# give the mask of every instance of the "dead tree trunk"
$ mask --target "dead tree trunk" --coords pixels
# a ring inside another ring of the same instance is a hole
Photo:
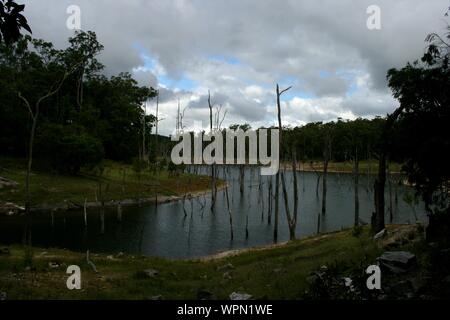
[[[225,189],[227,205],[229,215],[230,231],[230,235],[232,241],[234,238],[233,226],[232,211],[230,206],[228,190],[228,184]]]
[[[272,210],[273,195],[272,194],[272,178],[270,175],[268,178],[268,214],[268,225],[270,225],[271,224]]]
[[[357,226],[359,225],[359,165],[358,150],[356,146],[355,150],[354,165],[354,211],[355,209],[354,225]]]
[[[378,176],[374,184],[375,202],[375,211],[372,216],[371,223],[373,233],[377,233],[385,228],[385,197],[384,195],[386,179],[386,155],[388,147],[388,140],[391,128],[393,124],[404,110],[404,106],[401,106],[397,109],[392,114],[387,116],[387,119],[381,135],[381,148],[379,157]]]
[[[262,175],[259,175],[259,180],[258,195],[258,199],[261,204],[261,222],[265,221],[264,220],[264,203],[263,188]]]
[[[285,171],[281,174],[283,194],[284,199],[286,216],[288,223],[290,238],[290,240],[295,240],[296,237],[295,232],[297,220],[298,206],[298,190],[297,186],[296,167],[296,162],[293,157],[292,167],[293,165],[293,184],[294,202],[293,215],[291,215],[286,187],[285,176]]]
[[[279,169],[276,175],[275,198],[275,208],[274,235],[274,241],[276,242],[278,238],[278,231],[279,209],[279,196],[280,178],[280,174]],[[281,103],[280,98],[282,94],[292,88],[290,87],[289,87],[281,91],[280,90],[278,83],[276,86],[277,104],[278,127],[279,133],[279,147],[281,150],[282,140],[282,131],[281,108]]]
[[[294,200],[293,225],[290,231],[291,235],[291,240],[295,239],[295,232],[298,216],[298,193],[297,172],[297,164],[296,153],[294,152],[292,164],[293,170],[293,184]]]
[[[328,167],[330,156],[330,146],[331,142],[330,141],[326,141],[325,143],[323,155],[324,159],[323,160],[323,169],[322,190],[322,214],[325,215],[326,213],[326,206],[327,186],[327,181]]]
[[[159,118],[159,90],[157,90],[156,93],[156,112],[155,135],[156,133],[155,140],[155,157],[157,161],[157,159],[159,152],[159,147],[158,143],[159,137],[158,138]],[[157,167],[157,174],[158,172],[158,165]]]
[[[389,163],[387,166],[387,175],[388,183],[389,201],[389,212],[390,222],[392,225],[393,219],[393,205],[392,188],[392,184],[390,174]]]
[[[240,189],[240,193],[242,197],[244,194],[244,187],[245,173],[245,169],[244,165],[240,165],[239,168],[239,175]]]
[[[319,188],[321,176],[321,173],[315,169],[312,161],[310,161],[310,166],[311,170],[315,173],[317,177],[316,184],[316,197],[318,200],[319,196]]]
[[[211,211],[214,212],[214,210],[216,199],[216,175],[215,164],[213,163],[211,167],[211,201],[212,199],[211,206]],[[213,117],[211,99],[210,91],[208,91],[208,103],[210,114],[210,133],[212,136],[213,132]]]
[[[145,101],[144,108],[143,120],[143,124],[142,131],[143,129],[142,136],[142,159],[143,161],[147,161],[148,160],[146,148],[146,114],[147,104]]]
[[[25,245],[31,246],[31,226],[32,222],[31,209],[30,181],[33,159],[33,149],[37,123],[40,113],[40,106],[43,101],[54,95],[58,92],[69,75],[73,73],[76,68],[76,65],[73,69],[64,73],[63,77],[52,85],[47,93],[38,99],[35,104],[34,111],[31,107],[31,105],[27,99],[18,91],[18,96],[25,104],[32,120],[32,124],[29,139],[27,157],[27,165],[25,185],[25,224],[23,240]]]

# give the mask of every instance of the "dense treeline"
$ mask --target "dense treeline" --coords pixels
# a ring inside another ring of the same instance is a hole
[[[25,36],[13,45],[0,44],[0,144],[1,155],[23,156],[27,155],[30,128],[32,124],[30,112],[34,112],[34,105],[42,99],[37,124],[35,142],[35,156],[61,171],[75,173],[83,166],[95,165],[103,158],[128,161],[143,154],[142,145],[144,129],[148,142],[155,119],[152,115],[147,115],[144,122],[143,102],[156,95],[156,91],[151,88],[140,87],[127,72],[108,78],[100,73],[104,66],[95,58],[103,49],[94,32],[79,32],[69,39],[69,47],[63,50],[56,50],[51,43]],[[44,100],[43,97],[52,89],[58,89],[56,93]],[[23,97],[30,103],[29,111]],[[66,76],[64,82],[59,80]]]
[[[345,120],[339,119],[335,121],[325,123],[319,122],[311,123],[293,128],[284,128],[283,137],[282,155],[284,159],[290,159],[294,152],[298,160],[308,161],[319,160],[323,158],[324,148],[328,149],[330,154],[329,159],[335,161],[351,161],[357,152],[360,160],[366,160],[375,158],[379,149],[380,137],[380,129],[383,125],[386,119],[377,117],[371,120],[367,119]]]

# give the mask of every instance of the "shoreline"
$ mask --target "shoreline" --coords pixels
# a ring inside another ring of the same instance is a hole
[[[81,210],[85,207],[89,209],[105,207],[106,208],[112,208],[120,206],[125,207],[158,204],[164,204],[183,200],[184,195],[174,195],[170,196],[161,195],[148,198],[113,200],[105,201],[103,205],[101,201],[86,202],[86,205],[68,201],[51,205],[47,204],[43,204],[32,206],[30,209],[31,213],[39,213],[52,211],[55,212],[62,211],[66,212],[70,211]],[[13,203],[0,204],[0,216],[13,216],[22,215],[25,209],[23,207]],[[185,194],[186,198],[195,198],[208,195],[211,191],[211,189],[206,189],[187,193]],[[227,187],[229,184],[225,182],[217,187],[217,191],[221,191]]]
[[[323,166],[313,166],[311,169],[311,166],[305,167],[307,166],[303,163],[299,162],[296,171],[299,172],[311,172],[321,174],[323,173]],[[351,169],[341,168],[336,168],[332,166],[328,168],[327,172],[330,173],[340,173],[353,174],[353,170]],[[280,169],[285,169],[289,171],[292,171],[292,167],[291,163],[280,163]],[[378,173],[377,169],[378,168],[374,167],[374,170],[369,172],[369,175],[377,175]],[[390,174],[394,174],[397,175],[403,174],[399,171],[397,171],[393,170],[395,171],[390,171]],[[365,172],[364,173],[361,169],[358,174],[361,175],[367,175],[367,171]]]
[[[3,296],[10,300],[33,299],[88,299],[175,300],[201,300],[206,298],[214,300],[229,299],[232,292],[243,292],[252,296],[257,300],[268,299],[296,299],[310,296],[305,296],[309,290],[311,276],[327,267],[339,265],[346,268],[334,276],[338,279],[360,275],[363,270],[359,262],[369,263],[374,262],[386,250],[405,250],[422,239],[423,230],[414,225],[386,225],[387,233],[383,239],[374,239],[369,227],[364,227],[358,236],[353,235],[350,229],[317,235],[292,241],[235,251],[232,255],[221,253],[203,258],[181,259],[170,259],[108,250],[104,252],[81,252],[60,248],[33,247],[31,251],[33,259],[28,263],[24,258],[31,252],[19,244],[2,247],[0,275],[0,285]],[[67,290],[66,283],[68,277],[66,270],[69,265],[79,265],[83,277],[82,290]],[[426,256],[426,251],[414,252],[420,260]],[[385,283],[392,283],[387,273]],[[289,291],[278,291],[279,287],[287,288]],[[366,245],[361,247],[362,240]],[[443,279],[448,274],[442,274]]]

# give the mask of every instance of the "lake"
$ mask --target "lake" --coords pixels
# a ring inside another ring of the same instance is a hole
[[[225,190],[218,190],[215,211],[211,212],[211,197],[208,195],[186,200],[183,207],[183,201],[137,207],[123,207],[122,222],[118,222],[116,209],[106,209],[104,227],[101,233],[100,209],[88,209],[88,229],[84,227],[83,210],[55,214],[53,225],[50,213],[35,214],[33,220],[33,245],[37,246],[65,248],[78,251],[104,252],[138,254],[176,259],[201,257],[228,250],[273,244],[273,208],[271,225],[268,221],[268,186],[271,178],[275,182],[275,177],[259,176],[259,168],[245,168],[243,195],[240,189],[240,176],[238,167],[225,166],[217,168],[218,176],[226,179],[229,185],[229,201],[232,208],[234,239],[230,238],[230,225]],[[351,227],[354,220],[354,199],[353,178],[351,174],[328,173],[327,213],[321,216],[320,232],[329,232]],[[321,210],[321,186],[318,197],[316,193],[317,174],[313,172],[298,172],[299,209],[296,236],[300,238],[316,234],[318,217]],[[406,223],[425,222],[427,218],[423,202],[411,203],[407,200],[415,191],[411,188],[397,184],[398,178],[394,177],[391,186],[393,223]],[[361,174],[359,188],[360,218],[368,224],[373,208],[373,184],[374,176]],[[21,243],[23,217],[22,216],[0,217],[0,244]],[[286,241],[289,237],[281,186],[280,188],[280,214],[278,242]],[[288,195],[292,197],[292,172],[287,171],[286,176]],[[389,188],[386,184],[386,222],[389,223]],[[206,167],[197,167],[196,174],[207,174],[210,169]],[[293,201],[291,197],[290,206],[292,211]]]

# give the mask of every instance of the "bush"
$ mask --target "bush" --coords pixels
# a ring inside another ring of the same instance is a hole
[[[362,234],[363,230],[363,227],[359,225],[358,226],[354,226],[352,229],[352,236],[354,237],[358,237]]]
[[[138,158],[134,158],[132,164],[132,168],[134,172],[139,178],[140,180],[140,177],[143,171],[147,168],[148,168],[148,162],[145,160],[140,159]]]
[[[184,164],[178,165],[174,164],[171,160],[168,164],[168,169],[169,175],[178,175],[183,172],[184,172],[185,168],[185,166]]]
[[[52,168],[61,173],[77,174],[82,167],[93,168],[102,160],[104,153],[102,143],[97,139],[71,126],[67,126],[51,124],[44,124],[39,130],[36,142],[37,156],[48,161]]]

